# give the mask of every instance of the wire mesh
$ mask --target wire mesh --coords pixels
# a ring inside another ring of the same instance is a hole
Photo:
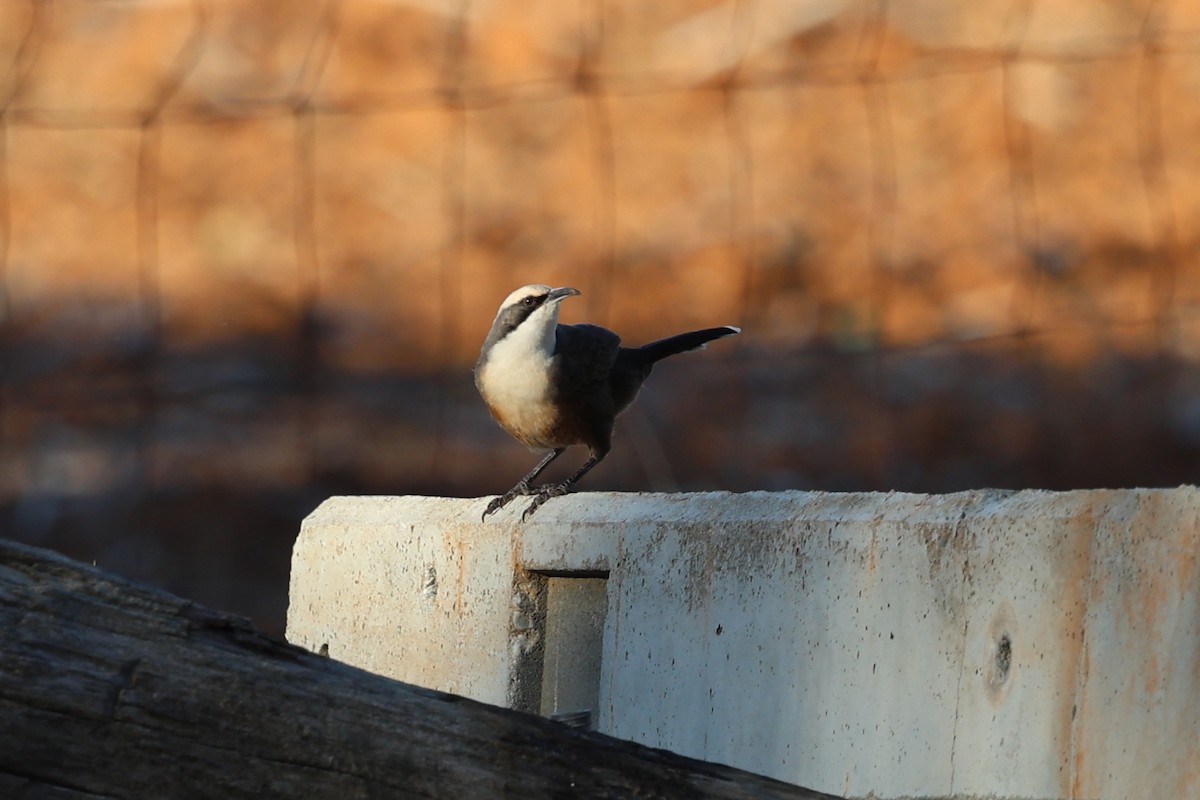
[[[585,291],[574,313],[639,341],[691,324],[740,323],[747,332],[724,356],[716,349],[662,379],[628,423],[636,442],[598,482],[621,488],[705,487],[947,490],[982,484],[1056,487],[1194,481],[1200,442],[1197,222],[1200,217],[1200,17],[1187,2],[855,2],[495,3],[419,4],[352,0],[266,5],[211,0],[105,3],[33,0],[0,11],[0,460],[6,514],[24,538],[53,541],[88,528],[45,497],[92,498],[218,486],[285,496],[285,541],[298,510],[330,490],[498,491],[496,463],[520,475],[526,457],[494,430],[471,394],[468,367],[499,299],[520,282],[572,283]],[[155,530],[164,523],[122,511],[119,524]]]

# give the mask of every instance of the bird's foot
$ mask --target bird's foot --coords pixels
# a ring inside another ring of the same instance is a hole
[[[527,496],[537,491],[530,487],[529,483],[522,481],[504,494],[493,499],[485,509],[481,517],[481,521],[485,521],[487,517],[503,508],[519,496]]]
[[[528,506],[522,514],[522,522],[526,521],[548,500],[553,497],[558,497],[564,495],[570,491],[570,484],[563,483],[561,484],[548,484],[531,491],[530,493],[535,495],[533,502]]]

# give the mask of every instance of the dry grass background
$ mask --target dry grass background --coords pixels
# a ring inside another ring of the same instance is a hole
[[[564,305],[565,321],[601,321],[636,343],[691,326],[740,323],[745,335],[660,369],[620,428],[614,455],[588,479],[588,489],[783,488],[949,490],[986,485],[1058,487],[1192,483],[1200,458],[1200,6],[1188,0],[906,0],[467,2],[336,0],[271,4],[229,0],[11,0],[0,5],[0,513],[3,532],[149,579],[281,630],[289,547],[301,516],[329,492],[481,494],[507,488],[532,458],[495,428],[473,394],[468,370],[500,298],[528,281],[576,285],[585,295]]]

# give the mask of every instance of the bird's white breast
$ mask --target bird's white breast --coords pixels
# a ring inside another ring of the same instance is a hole
[[[552,342],[548,346],[543,331],[537,327],[523,325],[495,344],[477,374],[478,388],[494,417],[513,436],[531,447],[554,447],[548,438],[556,420],[555,410],[551,402],[550,370],[553,357]]]

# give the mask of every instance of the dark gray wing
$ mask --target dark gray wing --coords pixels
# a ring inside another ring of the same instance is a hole
[[[562,394],[589,395],[605,389],[611,371],[620,350],[620,337],[610,330],[591,324],[571,325],[559,325],[556,330],[555,367],[557,374],[556,384]]]

